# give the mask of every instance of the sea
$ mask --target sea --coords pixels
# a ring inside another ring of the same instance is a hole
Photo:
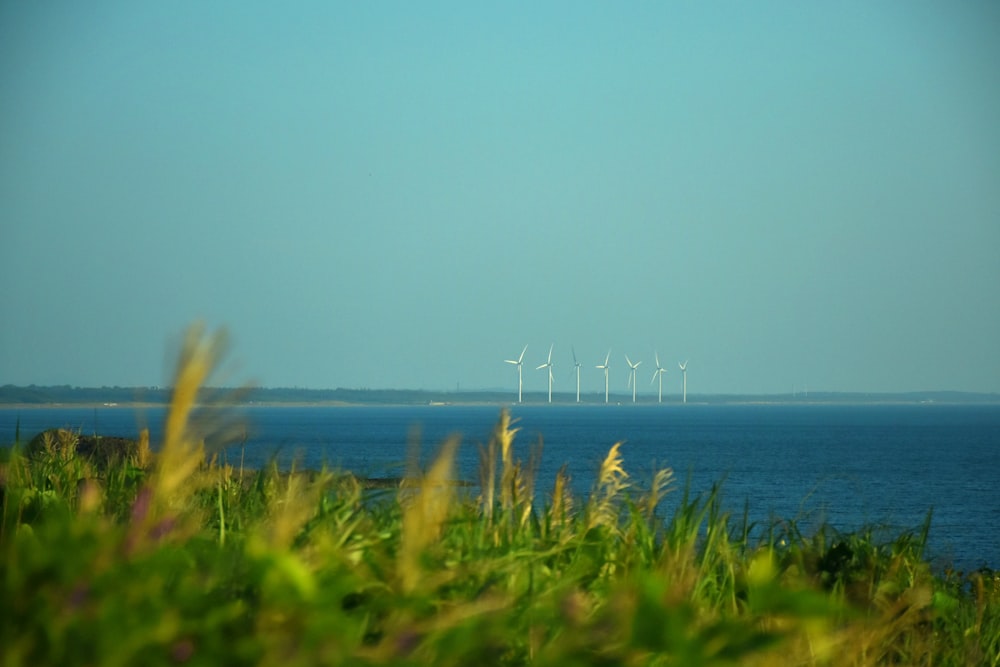
[[[873,527],[888,539],[907,530],[917,531],[932,511],[927,556],[935,567],[968,570],[980,567],[1000,569],[1000,405],[918,404],[509,405],[515,434],[515,456],[527,463],[533,450],[539,450],[535,493],[544,502],[559,469],[565,466],[577,494],[585,495],[593,486],[598,468],[612,446],[619,441],[625,468],[637,490],[649,484],[655,471],[669,466],[675,473],[674,491],[666,497],[659,511],[667,516],[686,488],[691,495],[705,494],[720,484],[723,507],[740,523],[746,510],[757,531],[781,521],[792,522],[807,533],[825,524],[843,532]],[[502,412],[500,405],[424,405],[420,406],[253,406],[230,410],[222,416],[237,427],[230,443],[213,443],[227,463],[254,469],[274,462],[284,469],[334,467],[369,477],[401,477],[409,460],[427,465],[445,438],[460,437],[455,475],[476,490],[480,457]],[[17,433],[23,442],[47,427],[66,427],[86,433],[135,437],[141,427],[149,427],[154,445],[161,439],[164,410],[105,407],[0,408],[0,444],[13,443]]]

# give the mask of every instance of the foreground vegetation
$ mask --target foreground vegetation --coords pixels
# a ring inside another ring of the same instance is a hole
[[[179,364],[163,442],[152,455],[147,438],[119,456],[83,456],[72,433],[54,431],[27,448],[15,443],[0,464],[0,607],[0,664],[9,665],[303,664],[566,665],[1000,665],[1000,579],[991,571],[934,574],[922,556],[928,524],[884,542],[874,530],[842,535],[828,528],[804,535],[793,522],[778,522],[760,531],[723,511],[717,488],[696,497],[677,487],[669,469],[640,484],[627,475],[617,444],[611,447],[588,497],[575,497],[564,474],[550,490],[534,489],[532,456],[523,462],[514,452],[515,429],[502,411],[491,442],[482,450],[480,482],[475,495],[451,482],[456,441],[447,441],[427,471],[413,470],[396,490],[366,491],[354,477],[330,471],[281,473],[274,468],[252,472],[218,462],[201,444],[209,428],[225,427],[224,420],[195,419],[193,410],[217,353],[217,341],[193,332]]]

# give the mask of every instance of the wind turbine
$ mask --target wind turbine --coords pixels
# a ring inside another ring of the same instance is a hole
[[[522,403],[522,362],[527,346],[526,344],[517,360],[513,360],[509,359],[504,361],[507,363],[516,365],[518,373],[518,403]]]
[[[609,396],[609,370],[610,348],[603,365],[597,365],[596,368],[604,370],[605,378],[606,394],[605,401],[607,405]]]
[[[576,374],[576,402],[579,403],[580,401],[580,369],[582,365],[579,363],[575,354],[575,348],[571,348],[573,354],[574,366]]]
[[[686,403],[686,368],[688,361],[678,364],[683,376],[683,403],[687,404]]]
[[[553,365],[551,360],[554,343],[552,344],[546,362],[536,368],[536,370],[547,368],[548,370],[548,402],[552,403]]]
[[[658,353],[654,352],[656,360],[656,369],[651,380],[651,385],[658,377],[659,379],[658,403],[662,403],[662,374],[667,372],[665,368],[661,367],[658,357]]]
[[[641,363],[641,361],[636,362],[633,364],[627,355],[625,355],[628,364],[630,368],[630,372],[628,381],[628,385],[632,386],[633,394],[633,403],[637,402],[636,401],[636,384],[635,380],[636,370]]]

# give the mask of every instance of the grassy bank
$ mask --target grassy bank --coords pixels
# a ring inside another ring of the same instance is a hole
[[[428,470],[412,470],[397,489],[366,489],[353,477],[330,471],[282,474],[275,469],[248,472],[218,463],[201,445],[208,430],[226,428],[224,416],[192,418],[192,409],[218,352],[212,340],[194,335],[181,358],[163,437],[155,457],[145,441],[124,456],[96,460],[78,454],[71,433],[31,448],[8,449],[0,468],[3,513],[0,519],[0,663],[7,665],[262,664],[607,665],[1000,665],[1000,579],[992,572],[933,574],[922,555],[928,524],[885,541],[869,530],[844,535],[825,528],[805,535],[790,521],[758,530],[723,511],[717,490],[694,497],[665,469],[641,485],[628,475],[617,446],[611,448],[587,497],[574,496],[563,474],[550,489],[534,489],[534,460],[519,453],[509,414],[501,412],[492,438],[481,454],[480,484],[473,490],[452,484],[455,441],[445,442]]]

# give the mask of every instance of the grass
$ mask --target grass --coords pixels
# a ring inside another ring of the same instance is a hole
[[[549,490],[534,488],[537,448],[523,461],[515,452],[516,428],[503,410],[491,439],[481,450],[480,484],[473,490],[452,484],[456,440],[446,441],[427,470],[412,470],[399,488],[368,490],[354,477],[331,470],[279,472],[275,466],[251,472],[220,464],[203,443],[207,433],[227,425],[222,413],[198,414],[199,392],[220,354],[219,340],[196,330],[189,337],[179,363],[164,441],[153,456],[146,436],[136,452],[99,465],[76,452],[71,433],[29,452],[15,442],[0,462],[0,608],[0,663],[7,665],[339,664],[468,665],[1000,665],[1000,579],[994,571],[933,573],[922,555],[930,523],[887,539],[872,528],[844,534],[825,526],[806,535],[794,522],[778,522],[761,530],[722,508],[719,487],[695,496],[665,468],[644,485],[629,477],[618,445],[612,446],[587,497],[575,497],[564,472]]]

